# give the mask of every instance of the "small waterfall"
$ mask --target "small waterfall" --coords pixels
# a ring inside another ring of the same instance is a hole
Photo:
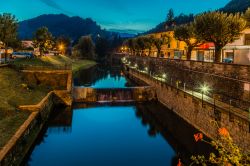
[[[127,102],[134,101],[133,96],[133,91],[131,89],[127,88],[123,88],[119,89],[96,89],[96,94],[97,102]]]
[[[75,102],[101,102],[99,103],[111,102],[109,103],[115,102],[119,103],[120,102],[132,102],[149,101],[155,99],[155,90],[151,87],[143,87],[123,88],[111,88],[101,89],[88,88],[74,87],[73,93],[74,101]]]

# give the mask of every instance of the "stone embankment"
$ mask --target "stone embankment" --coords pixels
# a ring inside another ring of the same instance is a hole
[[[0,166],[19,165],[25,156],[28,152],[44,125],[48,120],[51,112],[56,105],[61,104],[71,107],[72,103],[71,91],[72,89],[72,72],[68,70],[64,71],[60,71],[23,71],[24,79],[32,84],[41,85],[51,86],[54,90],[47,94],[47,95],[41,102],[36,105],[27,105],[18,107],[19,111],[26,111],[30,112],[30,116],[28,118],[16,132],[12,138],[8,142],[0,151]]]
[[[209,137],[214,139],[218,137],[218,126],[222,127],[226,127],[229,131],[235,143],[245,151],[249,151],[250,147],[250,125],[248,112],[239,109],[225,103],[219,101],[215,101],[211,102],[210,98],[204,94],[203,100],[200,94],[191,93],[187,90],[178,88],[160,80],[153,77],[148,74],[138,71],[127,66],[126,73],[131,78],[136,78],[141,80],[145,82],[156,90],[158,100],[162,103],[168,108],[177,114],[181,117],[186,121]]]

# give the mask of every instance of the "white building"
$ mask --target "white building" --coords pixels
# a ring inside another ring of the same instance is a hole
[[[226,59],[231,59],[235,64],[250,65],[250,28],[248,28],[241,32],[241,33],[240,37],[236,40],[233,42],[228,44],[223,48],[222,53],[222,57],[221,61],[225,60]],[[204,44],[203,44],[199,47],[195,48],[193,52],[192,53],[192,60],[206,61],[208,62],[213,61],[214,57],[214,44],[212,43],[206,43]]]

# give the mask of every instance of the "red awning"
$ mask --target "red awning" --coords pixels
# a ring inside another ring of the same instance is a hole
[[[214,43],[210,42],[209,43],[205,43],[198,46],[197,48],[200,49],[208,49],[212,47],[214,47]]]

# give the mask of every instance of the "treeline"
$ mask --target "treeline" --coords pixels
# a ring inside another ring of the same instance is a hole
[[[168,15],[168,19],[165,24],[167,28],[174,31],[174,36],[177,40],[185,42],[187,46],[186,51],[187,59],[190,60],[192,50],[199,45],[206,42],[210,42],[214,43],[215,47],[215,62],[221,62],[221,51],[223,47],[227,44],[232,42],[239,37],[241,32],[247,27],[250,27],[250,8],[249,8],[244,14],[236,13],[235,14],[231,13],[231,14],[220,12],[206,12],[201,14],[194,17],[194,21],[189,23],[176,26],[172,12],[171,10]],[[149,55],[151,54],[151,50],[154,46],[157,50],[159,58],[162,46],[162,45],[170,43],[170,37],[166,35],[162,35],[160,38],[156,38],[152,35],[147,36],[140,36],[136,38],[127,40],[124,44],[129,48],[130,53],[142,56],[145,49],[148,49]]]
[[[0,15],[0,48],[5,48],[7,53],[7,48],[10,47],[14,48],[16,50],[27,50],[34,51],[34,47],[35,48],[39,49],[40,56],[42,56],[50,51],[56,51],[61,53],[70,55],[81,58],[85,58],[97,60],[104,60],[110,52],[118,48],[122,44],[123,40],[117,33],[107,35],[99,34],[83,36],[78,40],[72,40],[70,37],[62,35],[57,35],[56,37],[51,33],[47,27],[41,27],[36,30],[33,34],[32,41],[33,39],[33,47],[29,48],[23,48],[21,41],[18,38],[18,21],[14,15],[6,13]]]
[[[192,14],[184,14],[182,13],[177,16],[174,15],[174,13],[173,9],[170,9],[167,14],[167,17],[165,21],[159,24],[154,28],[150,30],[143,34],[157,33],[155,32],[162,32],[166,31],[166,26],[167,26],[168,29],[170,27],[165,24],[167,23],[165,22],[169,21],[169,16],[171,16],[173,20],[172,20],[174,24],[178,26],[179,25],[186,24],[194,21],[195,15],[191,13]],[[250,5],[250,0],[232,0],[224,7],[217,10],[218,11],[228,13],[238,13],[236,12],[244,13]]]

